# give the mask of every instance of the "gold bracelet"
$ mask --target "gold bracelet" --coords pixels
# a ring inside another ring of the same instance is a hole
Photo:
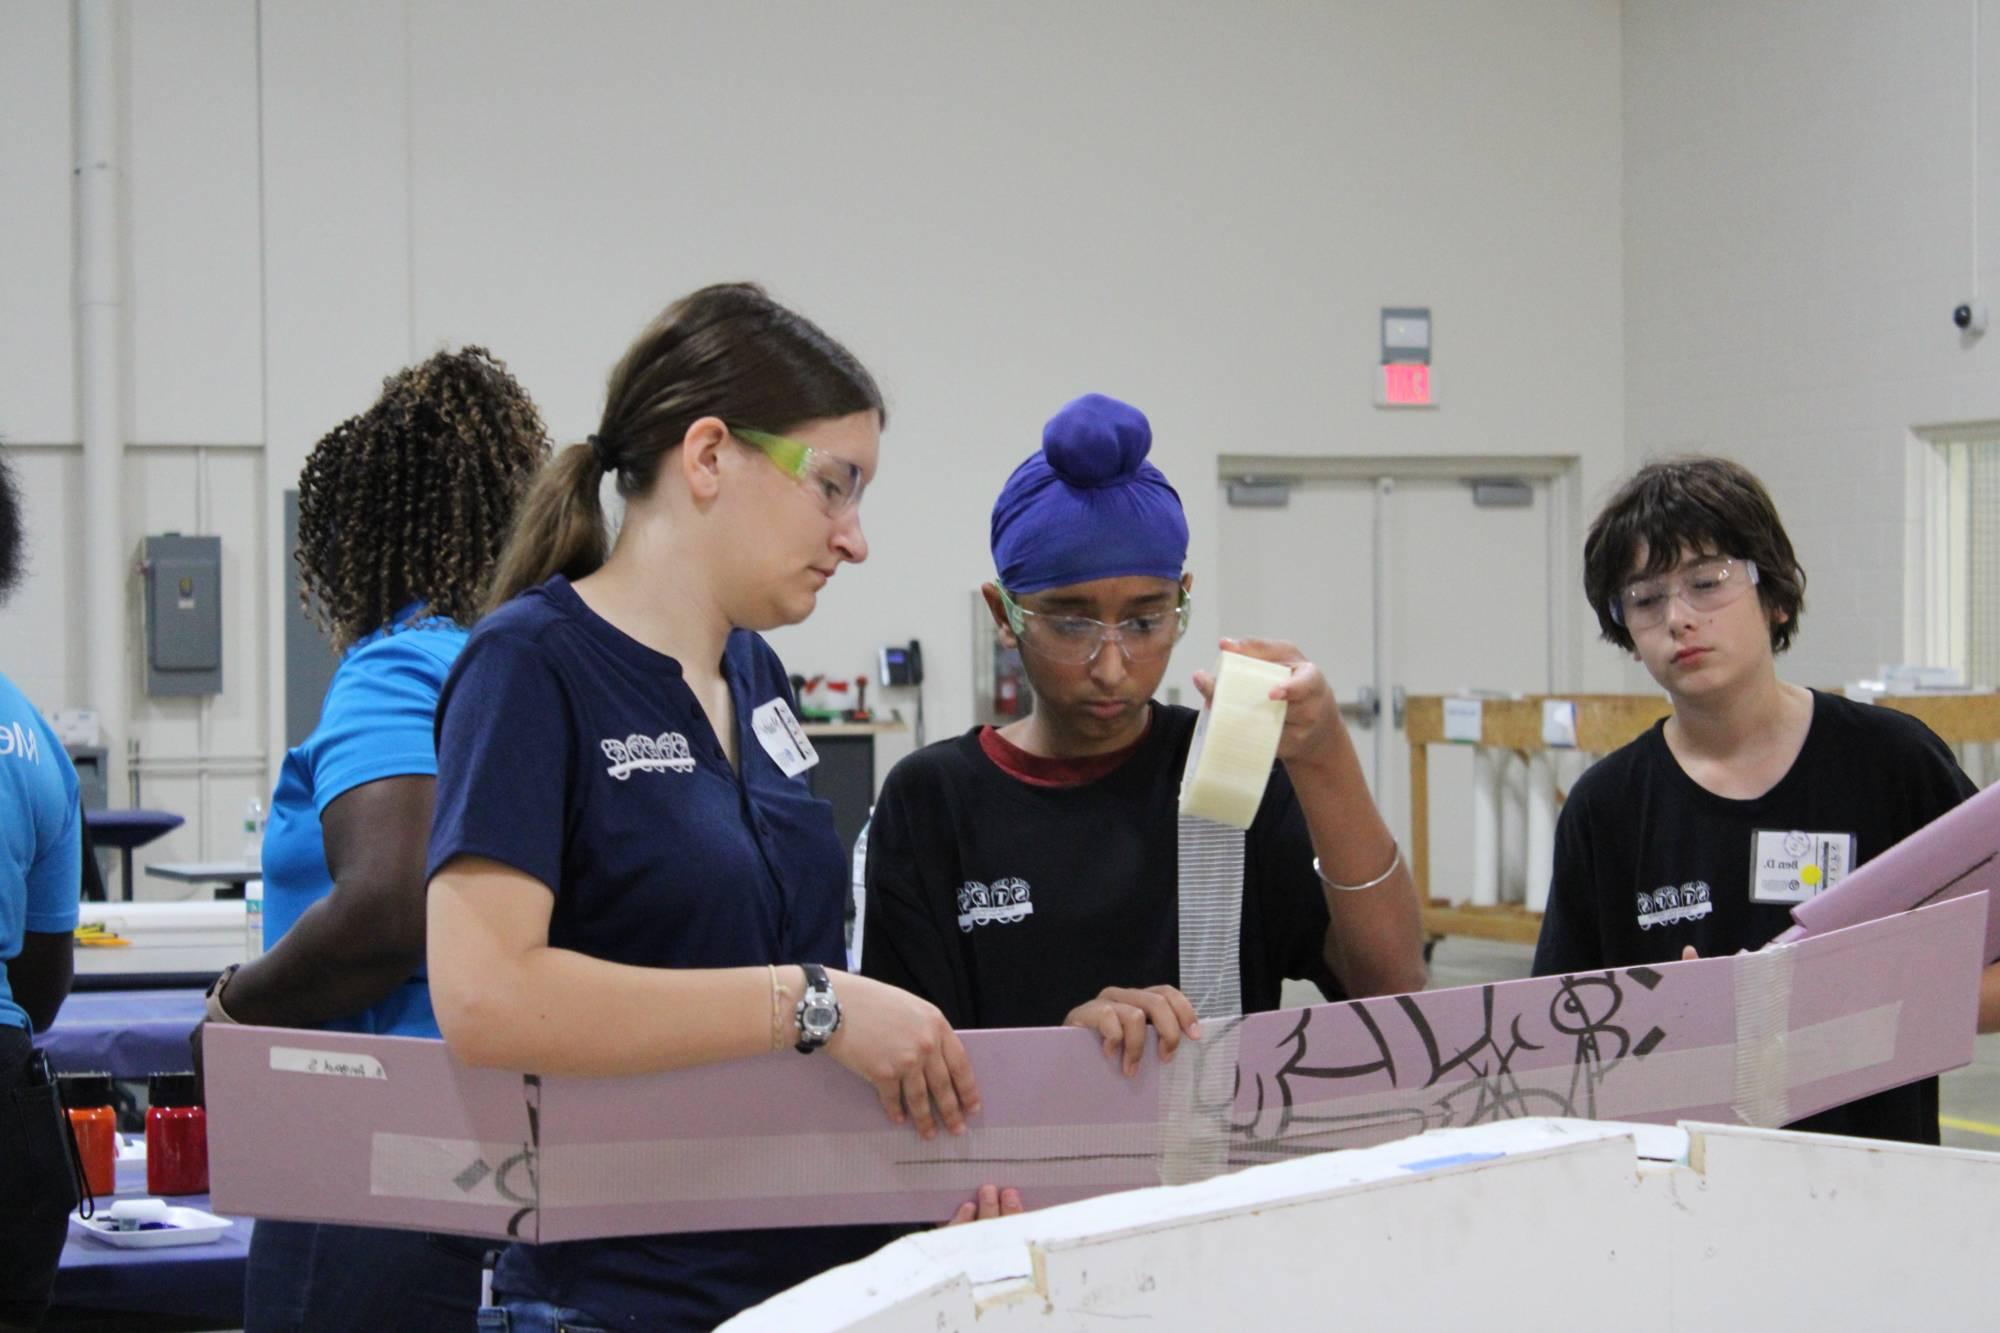
[[[775,965],[767,964],[771,988],[771,1008],[770,1015],[771,1037],[771,1051],[776,1052],[784,1048],[784,1036],[781,1020],[783,1002],[786,997],[780,983]]]
[[[1393,854],[1391,863],[1381,874],[1364,883],[1356,885],[1341,884],[1328,879],[1321,870],[1320,858],[1315,857],[1312,864],[1314,872],[1326,887],[1341,892],[1358,892],[1373,888],[1388,880],[1402,864],[1400,845],[1392,842]]]

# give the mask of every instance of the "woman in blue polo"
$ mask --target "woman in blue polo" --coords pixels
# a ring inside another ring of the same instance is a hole
[[[548,453],[547,436],[533,403],[502,365],[479,347],[438,354],[389,378],[373,407],[333,429],[310,453],[300,480],[299,561],[308,604],[342,654],[313,733],[283,760],[263,848],[266,954],[221,976],[210,991],[208,1020],[437,1037],[423,966],[425,854],[436,768],[433,728],[436,700],[477,612],[518,501]],[[263,1220],[256,1227],[246,1271],[246,1330],[425,1330],[473,1321],[479,1290],[478,1248],[415,1232]]]
[[[428,956],[436,1017],[455,1056],[474,1064],[551,1074],[626,1076],[775,1051],[774,1059],[831,1058],[871,1081],[891,1119],[959,1133],[978,1096],[961,1047],[936,1007],[884,984],[840,973],[845,860],[828,807],[806,790],[784,666],[756,632],[804,620],[828,579],[868,554],[857,507],[876,466],[883,400],[864,367],[818,328],[750,285],[705,288],[679,302],[641,336],[612,374],[597,434],[561,453],[528,500],[495,584],[496,607],[475,630],[440,699]],[[866,1247],[851,1231],[802,1228],[511,1246],[501,1261],[485,1329],[704,1329]],[[608,475],[625,501],[616,546],[609,550],[597,492]]]
[[[66,1235],[65,1216],[76,1194],[59,1131],[59,1114],[33,1051],[32,1032],[49,1027],[69,990],[83,863],[77,776],[61,743],[33,705],[4,675],[0,675],[0,1327],[35,1327],[45,1311]],[[11,593],[23,572],[25,543],[21,501],[6,454],[0,451],[0,603]]]

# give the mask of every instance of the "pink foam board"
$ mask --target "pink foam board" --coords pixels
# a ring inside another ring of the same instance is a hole
[[[2000,961],[2000,785],[1991,786],[1867,862],[1839,884],[1792,909],[1795,925],[1778,938],[1787,943],[1937,902],[1987,891],[1990,905],[1984,927],[1984,962]]]
[[[1134,1080],[1119,1076],[1090,1033],[1068,1028],[963,1033],[986,1106],[967,1135],[926,1141],[887,1122],[869,1086],[823,1057],[772,1056],[632,1079],[543,1078],[460,1067],[439,1042],[217,1025],[207,1035],[211,1177],[215,1205],[235,1214],[402,1226],[542,1241],[753,1226],[942,1220],[982,1182],[1017,1186],[1039,1207],[1160,1182],[1162,1100],[1170,1082],[1150,1058]],[[1781,951],[1377,998],[1254,1015],[1182,1052],[1181,1059],[1234,1058],[1207,1122],[1225,1139],[1231,1167],[1384,1141],[1434,1128],[1537,1115],[1664,1122],[1788,1120],[1967,1063],[1972,1054],[1985,901],[1975,895],[1804,939]],[[273,1051],[319,1052],[323,1073]]]

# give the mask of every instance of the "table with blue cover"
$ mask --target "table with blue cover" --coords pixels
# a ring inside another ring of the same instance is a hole
[[[239,1327],[243,1319],[244,1274],[253,1221],[232,1218],[229,1231],[213,1243],[148,1249],[123,1249],[81,1234],[73,1226],[62,1255],[53,1294],[53,1305],[57,1308],[161,1315],[212,1321],[216,1326]],[[172,1198],[171,1203],[207,1210],[211,1209],[207,1195]]]
[[[185,823],[184,816],[172,812],[142,809],[87,809],[82,813],[95,846],[120,849],[123,874],[121,892],[124,900],[131,901],[135,895],[131,852]]]
[[[56,1072],[102,1071],[122,1080],[142,1080],[155,1073],[184,1071],[192,1068],[188,1036],[205,1013],[204,992],[194,989],[154,990],[73,992],[64,1002],[53,1025],[37,1039]]]
[[[234,1328],[242,1322],[244,1270],[252,1222],[234,1218],[229,1232],[214,1243],[153,1249],[121,1249],[70,1230],[52,1297],[57,1308],[180,1317]],[[187,1037],[206,1011],[203,991],[192,989],[79,992],[67,997],[54,1024],[37,1039],[58,1072],[105,1071],[122,1080],[140,1081],[155,1073],[187,1070],[192,1060]],[[209,1199],[205,1195],[171,1199],[172,1203],[210,1210]],[[97,1206],[107,1208],[114,1200],[100,1199]]]

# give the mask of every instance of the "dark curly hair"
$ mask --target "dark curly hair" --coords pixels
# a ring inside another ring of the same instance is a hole
[[[22,521],[20,496],[11,465],[4,452],[0,452],[0,604],[5,602],[25,572],[25,532]]]
[[[1804,609],[1806,576],[1770,497],[1760,480],[1740,464],[1720,457],[1684,457],[1650,463],[1628,480],[1592,523],[1584,547],[1585,590],[1605,640],[1629,651],[1635,646],[1630,632],[1612,618],[1610,607],[1631,579],[1657,577],[1675,568],[1687,554],[1728,556],[1755,561],[1758,574],[1757,592],[1769,620],[1772,649],[1780,654],[1790,646]],[[1635,569],[1641,550],[1645,553],[1644,567]]]
[[[366,411],[334,428],[314,447],[299,482],[299,560],[304,605],[340,650],[377,629],[409,602],[422,601],[428,614],[468,626],[476,619],[518,503],[549,455],[550,442],[538,409],[502,363],[483,347],[469,346],[455,352],[441,352],[386,379],[381,397]]]

